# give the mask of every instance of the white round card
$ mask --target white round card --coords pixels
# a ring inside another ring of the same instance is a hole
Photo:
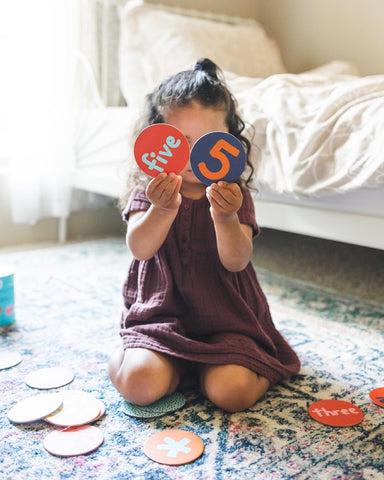
[[[73,373],[70,369],[62,367],[53,367],[49,368],[45,368],[34,371],[28,374],[25,378],[25,383],[32,388],[41,389],[46,389],[57,388],[68,384],[73,381],[74,377]]]
[[[0,370],[10,368],[20,363],[22,359],[21,355],[17,352],[9,351],[3,351],[1,352],[0,353]]]
[[[67,390],[61,392],[63,399],[63,407],[53,414],[46,417],[45,420],[50,423],[59,426],[77,426],[89,423],[99,418],[101,408],[100,401],[91,394],[80,390]]]
[[[93,421],[99,420],[99,419],[103,417],[106,411],[106,408],[104,403],[100,400],[95,398],[96,401],[98,405],[99,410],[99,414],[97,415]]]
[[[51,432],[44,440],[44,446],[47,451],[53,455],[65,457],[87,454],[95,450],[103,443],[104,437],[102,432],[98,427],[92,426],[81,426],[79,427],[69,427]]]
[[[29,397],[15,404],[8,413],[9,420],[14,423],[27,423],[36,421],[41,419],[54,412],[62,405],[63,399],[62,395],[59,393],[43,393],[45,394],[40,394]]]

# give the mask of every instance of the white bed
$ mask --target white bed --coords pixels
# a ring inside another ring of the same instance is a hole
[[[376,248],[384,249],[384,76],[358,77],[355,66],[345,62],[334,62],[317,70],[296,75],[286,73],[276,41],[257,22],[193,11],[183,11],[147,4],[137,0],[119,2],[120,18],[115,28],[108,28],[108,35],[119,35],[119,53],[116,73],[126,106],[99,106],[83,110],[79,118],[75,144],[76,164],[73,173],[73,188],[113,197],[119,196],[123,192],[127,171],[126,167],[132,145],[132,130],[145,94],[165,76],[191,66],[197,57],[209,56],[223,68],[229,85],[237,99],[241,113],[247,124],[247,134],[254,144],[252,160],[255,167],[255,201],[257,220],[260,226]]]

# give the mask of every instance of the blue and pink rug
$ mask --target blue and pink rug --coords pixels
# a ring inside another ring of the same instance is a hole
[[[121,289],[130,258],[122,239],[107,239],[0,256],[0,263],[10,262],[15,266],[16,322],[10,329],[0,329],[0,348],[21,352],[23,359],[19,365],[0,372],[0,478],[8,480],[31,479],[68,479],[149,480],[153,479],[206,480],[348,479],[384,480],[384,409],[370,401],[369,393],[373,388],[384,387],[384,306],[354,299],[262,271],[257,273],[269,300],[275,323],[299,354],[303,365],[300,374],[285,383],[273,387],[262,400],[249,411],[235,414],[224,413],[205,400],[191,384],[182,390],[188,401],[182,409],[154,420],[141,420],[126,416],[121,409],[122,400],[109,381],[106,368],[110,352],[119,345],[118,327],[122,303]],[[7,412],[17,401],[36,393],[23,382],[29,371],[56,365],[67,366],[75,372],[75,380],[67,388],[82,389],[92,393],[106,404],[106,415],[95,424],[104,432],[105,439],[100,448],[88,455],[66,458],[55,457],[44,451],[43,440],[54,427],[42,421],[25,425],[14,425],[7,419]],[[201,436],[205,446],[204,454],[193,463],[177,467],[163,466],[148,459],[143,450],[146,440],[154,433],[168,428],[184,429]],[[328,398],[345,400],[354,403],[364,411],[364,421],[352,427],[331,427],[318,423],[309,416],[307,409],[315,401]]]

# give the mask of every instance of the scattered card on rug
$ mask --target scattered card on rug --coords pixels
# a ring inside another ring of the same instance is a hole
[[[186,402],[184,395],[179,392],[176,392],[169,396],[164,397],[153,403],[149,405],[145,406],[140,406],[132,404],[126,401],[123,402],[122,406],[122,410],[126,415],[138,418],[152,418],[162,416],[166,414],[174,411],[184,406]]]

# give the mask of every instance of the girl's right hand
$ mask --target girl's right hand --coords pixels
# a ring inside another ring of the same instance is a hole
[[[180,189],[182,181],[182,177],[177,175],[174,173],[168,173],[163,172],[151,180],[146,189],[146,195],[152,204],[154,206],[161,209],[170,210],[174,210],[178,209],[181,203],[182,199],[180,192]]]
[[[182,177],[178,176],[174,173],[167,174],[163,172],[150,181],[145,192],[148,199],[152,204],[148,210],[132,212],[129,218],[127,232],[127,243],[134,257],[139,260],[148,260],[154,256],[162,246],[175,219],[178,213],[182,198],[180,192]]]

